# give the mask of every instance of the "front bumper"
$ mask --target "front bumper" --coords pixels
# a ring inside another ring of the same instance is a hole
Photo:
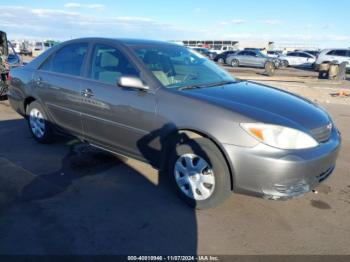
[[[234,191],[240,193],[272,199],[286,199],[296,197],[312,190],[320,183],[329,177],[333,172],[340,147],[341,141],[340,135],[335,127],[329,140],[315,148],[300,150],[283,150],[274,148],[261,143],[252,148],[248,148],[225,144],[224,147],[229,159],[234,180]]]

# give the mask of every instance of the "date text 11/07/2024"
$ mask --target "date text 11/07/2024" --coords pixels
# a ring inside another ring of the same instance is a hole
[[[219,257],[215,256],[210,256],[204,255],[202,256],[129,256],[127,257],[128,261],[218,261],[220,260]]]

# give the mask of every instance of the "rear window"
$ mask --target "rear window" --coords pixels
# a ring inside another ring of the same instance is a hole
[[[309,58],[311,58],[311,56],[305,53],[298,53],[300,57]]]
[[[75,44],[70,44],[66,46],[61,49],[46,61],[43,64],[40,69],[43,70],[59,73],[77,76],[81,74],[82,65],[87,51],[88,45],[87,43],[73,43]]]
[[[333,50],[329,52],[328,51],[327,55],[342,56],[344,57],[347,56],[348,52],[347,50]]]

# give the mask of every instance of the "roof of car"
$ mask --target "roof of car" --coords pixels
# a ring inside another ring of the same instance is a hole
[[[350,48],[325,48],[327,49],[323,49],[322,52],[334,50],[350,50]]]
[[[173,43],[164,41],[156,40],[141,39],[125,38],[112,38],[94,37],[90,37],[86,38],[80,38],[71,40],[69,40],[73,42],[78,41],[90,41],[103,40],[114,41],[118,43],[130,46],[139,45],[171,45],[180,46],[177,44]]]

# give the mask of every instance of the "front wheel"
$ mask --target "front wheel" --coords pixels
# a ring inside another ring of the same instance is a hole
[[[231,62],[231,66],[234,67],[238,67],[239,65],[239,61],[237,59],[233,59]]]
[[[171,179],[172,183],[178,194],[187,204],[198,209],[206,209],[217,205],[226,199],[231,193],[231,182],[229,170],[222,154],[215,144],[213,144],[210,140],[203,138],[199,138],[197,139],[189,139],[176,145],[174,150],[171,155],[168,168],[168,172]]]
[[[289,62],[287,60],[283,60],[282,62],[282,66],[286,68],[287,67],[289,66]]]
[[[54,134],[53,130],[52,125],[48,120],[47,116],[41,105],[38,102],[34,101],[28,105],[26,112],[27,119],[30,131],[35,139],[40,143],[46,144],[52,142],[54,138]]]

